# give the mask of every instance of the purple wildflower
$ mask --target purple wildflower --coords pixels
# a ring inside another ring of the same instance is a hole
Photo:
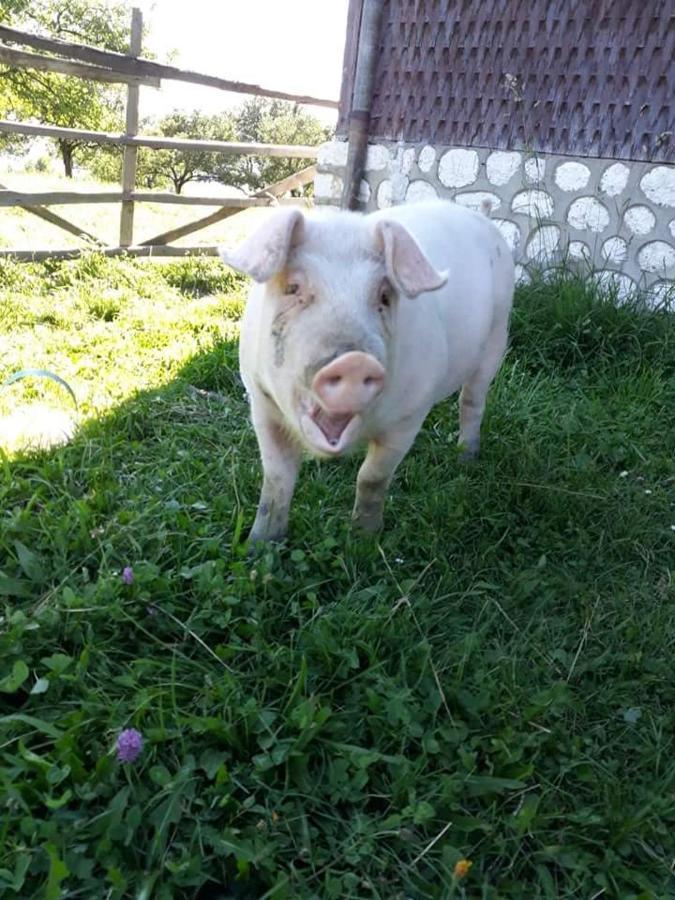
[[[118,736],[116,746],[117,758],[119,762],[134,762],[143,750],[143,738],[140,732],[133,728],[123,730]]]
[[[122,578],[123,582],[127,585],[133,584],[134,578],[134,574],[132,566],[126,566],[123,570],[122,574]]]

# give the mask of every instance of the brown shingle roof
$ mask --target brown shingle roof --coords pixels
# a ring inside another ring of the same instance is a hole
[[[675,158],[675,3],[671,0],[385,0],[370,128],[371,138],[497,148],[521,148],[563,154],[674,162]],[[352,0],[348,30],[343,102],[339,131],[344,132],[353,67],[356,16],[360,4]]]

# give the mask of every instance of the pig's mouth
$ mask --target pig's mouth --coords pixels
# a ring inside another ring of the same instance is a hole
[[[305,436],[317,451],[330,455],[337,455],[345,449],[352,441],[360,425],[360,416],[353,413],[341,413],[337,414],[329,413],[318,404],[313,403],[309,408],[305,408],[301,416],[301,425]]]

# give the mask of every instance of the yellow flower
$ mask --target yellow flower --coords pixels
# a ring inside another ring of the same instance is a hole
[[[455,878],[459,879],[464,877],[467,875],[473,864],[470,860],[466,859],[460,859],[455,865],[454,870],[454,874]]]

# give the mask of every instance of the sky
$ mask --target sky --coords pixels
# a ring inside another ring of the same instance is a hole
[[[144,46],[154,52],[158,61],[168,61],[180,67],[275,89],[337,100],[339,95],[348,0],[137,0],[133,4],[141,7],[148,35]],[[161,90],[142,88],[140,94],[141,116],[160,116],[174,109],[197,109],[212,113],[245,100],[248,95],[233,94],[172,81],[164,81]],[[306,108],[328,125],[335,122],[336,112],[318,107]]]

